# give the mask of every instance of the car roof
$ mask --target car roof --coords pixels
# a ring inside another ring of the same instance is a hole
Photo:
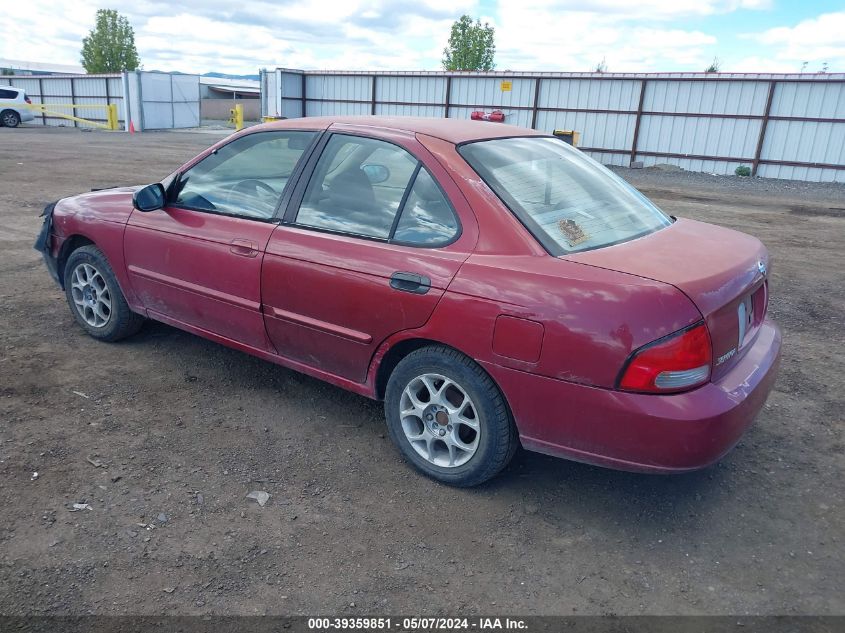
[[[476,140],[520,136],[549,136],[541,132],[522,127],[500,123],[449,118],[372,116],[326,116],[324,117],[311,117],[282,120],[251,128],[249,130],[268,129],[301,129],[324,130],[336,124],[338,125],[408,132],[436,137],[456,144]]]

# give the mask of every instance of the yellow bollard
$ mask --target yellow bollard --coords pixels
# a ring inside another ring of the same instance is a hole
[[[118,112],[116,104],[109,104],[107,110],[107,124],[109,130],[118,130]]]
[[[234,124],[236,131],[240,131],[244,127],[243,118],[243,104],[238,104],[233,107],[235,108],[230,109],[230,116],[229,123]]]

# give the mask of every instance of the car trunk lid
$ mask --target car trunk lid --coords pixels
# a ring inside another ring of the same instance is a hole
[[[739,360],[755,338],[766,312],[768,296],[767,282],[768,254],[761,242],[755,238],[733,230],[691,220],[679,219],[669,227],[638,239],[604,248],[563,256],[563,259],[613,270],[671,284],[687,295],[695,304],[707,323],[713,346],[713,378],[718,379]]]

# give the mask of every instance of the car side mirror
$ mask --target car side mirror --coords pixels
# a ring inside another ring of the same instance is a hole
[[[378,164],[366,164],[361,166],[361,169],[365,174],[371,184],[379,184],[387,181],[390,177],[390,171],[386,166]]]
[[[133,206],[140,211],[145,212],[149,212],[163,208],[165,204],[165,190],[162,184],[158,183],[153,183],[142,188],[136,191],[133,196]]]

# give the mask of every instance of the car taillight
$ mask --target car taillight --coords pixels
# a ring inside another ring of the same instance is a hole
[[[655,393],[668,393],[686,390],[704,383],[709,379],[712,359],[712,348],[709,333],[705,324],[701,324],[676,333],[647,345],[635,352],[624,368],[619,384],[620,389],[628,391]]]
[[[27,104],[31,104],[32,103],[30,98],[27,95],[24,99]]]

